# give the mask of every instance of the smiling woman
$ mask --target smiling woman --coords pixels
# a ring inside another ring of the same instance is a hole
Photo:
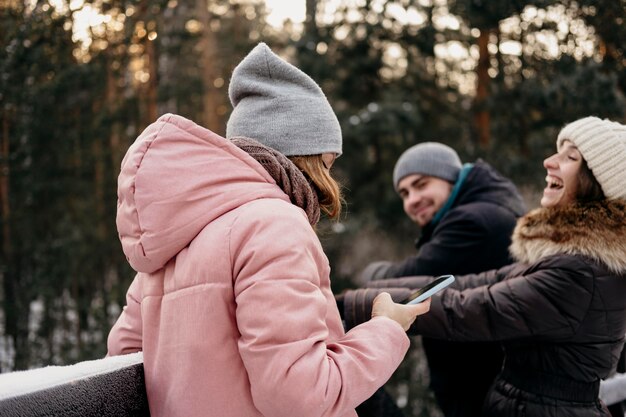
[[[578,194],[579,188],[578,174],[583,162],[583,158],[577,147],[569,140],[564,140],[560,146],[558,152],[544,160],[544,166],[547,171],[546,181],[547,185],[543,192],[541,203],[542,207],[551,207],[564,206],[570,204],[576,200]]]
[[[489,389],[480,415],[490,417],[531,415],[540,417],[557,415],[609,417],[609,411],[598,397],[600,381],[615,372],[626,332],[626,182],[626,125],[593,117],[585,117],[564,127],[556,138],[557,152],[544,161],[547,185],[539,208],[520,218],[514,231],[510,251],[517,262],[502,268],[475,274],[457,275],[455,284],[444,291],[442,297],[433,297],[431,311],[415,322],[409,332],[430,338],[461,342],[500,342],[504,351],[504,364]],[[432,281],[433,277],[416,276],[374,281],[367,288],[346,293],[344,303],[345,323],[357,324],[368,316],[370,310],[366,300],[381,291],[393,293],[400,298]]]

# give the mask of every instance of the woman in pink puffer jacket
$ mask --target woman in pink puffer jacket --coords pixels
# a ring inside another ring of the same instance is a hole
[[[339,189],[328,170],[341,151],[341,132],[337,119],[320,88],[307,75],[276,56],[265,44],[260,44],[235,68],[229,90],[234,109],[227,126],[227,140],[181,116],[166,114],[145,129],[126,153],[119,178],[117,227],[124,251],[137,274],[127,293],[127,304],[107,339],[109,356],[143,351],[147,393],[152,416],[272,416],[355,416],[354,408],[385,383],[403,359],[410,342],[405,332],[418,314],[428,311],[429,302],[413,306],[394,304],[388,294],[382,294],[375,303],[371,319],[345,334],[330,286],[330,267],[314,229],[322,211],[335,218],[342,207]]]

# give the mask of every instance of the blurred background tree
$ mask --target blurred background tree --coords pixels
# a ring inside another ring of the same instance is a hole
[[[419,232],[404,214],[390,182],[393,165],[403,150],[416,143],[433,139],[454,146],[464,160],[486,159],[525,190],[530,208],[535,206],[544,175],[540,162],[553,150],[557,131],[566,122],[590,114],[626,122],[625,91],[626,0],[501,0],[304,0],[304,21],[269,22],[268,9],[262,0],[0,0],[0,199],[2,250],[0,257],[0,372],[96,358],[106,354],[106,335],[124,303],[124,294],[134,274],[124,259],[115,229],[116,181],[122,157],[137,135],[161,114],[174,111],[222,135],[230,109],[227,91],[231,69],[260,40],[319,81],[337,113],[344,131],[344,154],[334,168],[345,187],[348,215],[339,223],[321,222],[320,235],[331,262],[334,288],[337,292],[354,285],[352,278],[372,259],[399,259],[413,251],[412,242]],[[427,377],[418,346],[387,386],[408,416],[437,415],[426,387]]]

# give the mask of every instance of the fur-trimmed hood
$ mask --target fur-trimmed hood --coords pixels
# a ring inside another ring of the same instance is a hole
[[[522,262],[533,263],[546,256],[562,253],[587,256],[604,264],[613,272],[620,274],[626,273],[626,200],[605,200],[584,204],[577,204],[561,208],[539,208],[530,212],[519,220],[514,231],[510,251],[514,258]]]

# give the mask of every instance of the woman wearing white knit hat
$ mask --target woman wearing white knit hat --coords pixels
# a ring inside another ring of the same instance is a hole
[[[609,417],[610,413],[598,397],[600,381],[615,372],[626,332],[626,126],[612,121],[587,116],[564,127],[557,137],[557,152],[543,161],[547,174],[540,208],[533,210],[519,220],[513,235],[510,251],[518,262],[500,269],[462,277],[432,300],[430,313],[419,318],[410,329],[409,333],[456,341],[500,341],[506,355],[503,368],[492,385],[484,404],[482,415],[491,417],[538,416]],[[408,277],[370,283],[371,288],[355,290],[346,294],[344,301],[345,319],[348,325],[357,324],[367,317],[372,297],[383,289],[399,300],[433,279],[429,277]]]

